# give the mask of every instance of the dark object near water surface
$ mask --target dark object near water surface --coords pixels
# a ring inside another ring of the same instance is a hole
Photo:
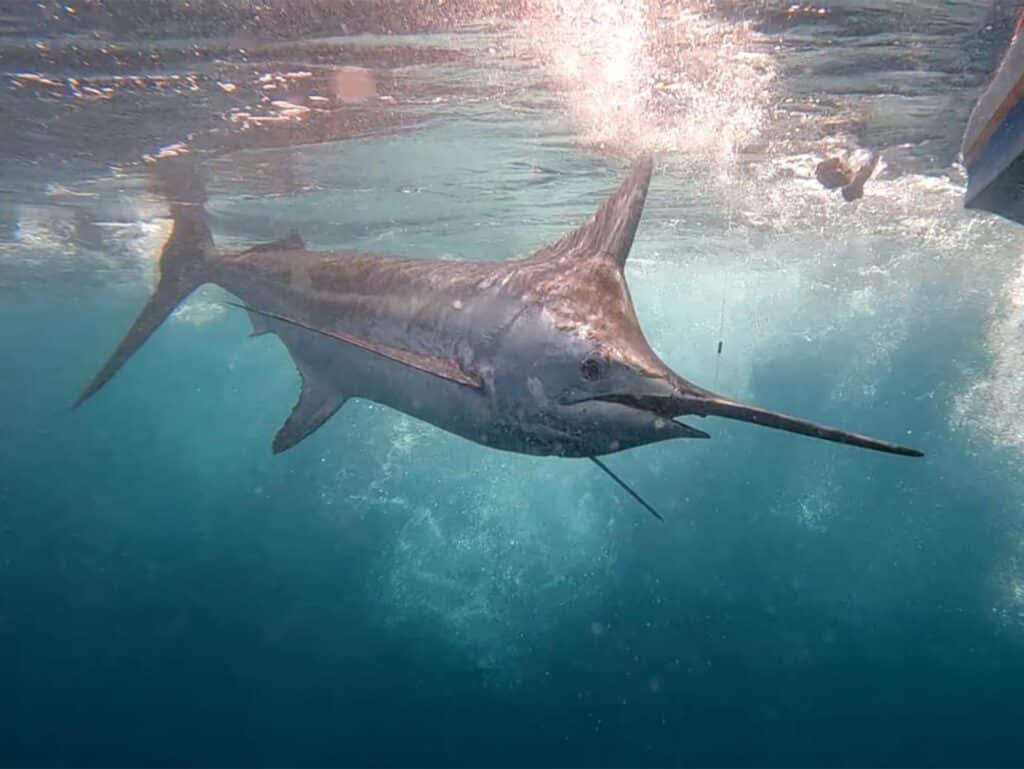
[[[837,189],[849,184],[854,174],[844,160],[838,157],[832,157],[821,161],[816,168],[816,176],[818,180],[826,189],[831,190]]]
[[[838,157],[828,158],[820,162],[815,169],[816,177],[821,184],[828,190],[842,188],[842,196],[848,203],[863,197],[864,185],[873,173],[877,165],[879,158],[878,153],[872,153],[871,157],[855,173],[844,160]]]

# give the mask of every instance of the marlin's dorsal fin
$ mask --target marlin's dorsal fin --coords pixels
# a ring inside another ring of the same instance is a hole
[[[479,390],[483,390],[483,381],[478,374],[466,371],[456,359],[430,355],[395,347],[363,337],[334,330],[321,328],[302,321],[298,319],[232,302],[226,304],[248,311],[251,317],[255,315],[278,321],[330,338],[337,340],[439,378]]]
[[[305,242],[296,230],[292,229],[287,236],[274,241],[255,245],[241,252],[241,255],[265,252],[280,251],[292,251],[305,249]]]
[[[241,252],[238,256],[243,256],[251,254],[264,253],[279,251],[287,251],[304,250],[306,246],[304,241],[296,229],[291,229],[285,237],[269,242],[255,245]],[[271,325],[268,319],[258,313],[250,312],[249,316],[252,329],[250,336],[255,337],[263,335],[272,331]]]
[[[604,200],[593,216],[579,228],[538,252],[537,259],[549,256],[564,256],[568,253],[578,253],[581,257],[602,253],[611,258],[621,267],[625,264],[640,221],[653,168],[653,161],[648,155],[634,162],[626,178],[615,192]]]
[[[278,454],[291,448],[314,432],[344,404],[348,396],[322,381],[311,371],[305,370],[299,359],[295,359],[301,378],[301,389],[298,401],[282,426],[275,435],[272,446],[273,453]]]

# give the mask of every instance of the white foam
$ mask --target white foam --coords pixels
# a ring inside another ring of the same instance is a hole
[[[702,12],[700,2],[684,1],[651,3],[646,0],[540,0],[523,26],[527,46],[544,65],[555,84],[561,88],[583,143],[629,154],[644,151],[674,152],[712,166],[732,164],[739,149],[758,140],[766,119],[774,73],[771,60],[752,41],[759,36],[747,24],[718,22]]]

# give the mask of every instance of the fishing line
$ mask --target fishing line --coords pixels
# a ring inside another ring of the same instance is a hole
[[[718,338],[714,382],[713,387],[717,388],[718,383],[721,359],[723,348],[724,326],[724,322],[726,298],[723,296],[721,304],[720,323]]]

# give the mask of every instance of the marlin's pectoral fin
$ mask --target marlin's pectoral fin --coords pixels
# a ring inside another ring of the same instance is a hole
[[[353,334],[315,326],[298,319],[232,302],[226,303],[248,311],[251,317],[255,315],[284,323],[333,339],[442,379],[479,390],[483,390],[483,380],[477,373],[466,371],[457,359],[420,353],[392,346]]]
[[[302,373],[302,386],[299,399],[289,416],[276,434],[273,441],[273,453],[280,453],[294,446],[314,432],[342,406],[347,399],[347,395],[340,392],[306,373]]]

